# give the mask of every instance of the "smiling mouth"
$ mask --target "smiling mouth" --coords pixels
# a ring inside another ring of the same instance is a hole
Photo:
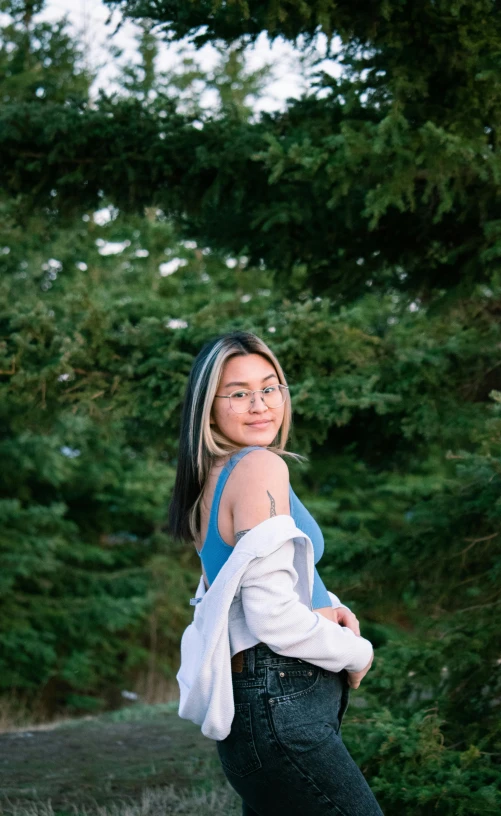
[[[267,425],[271,423],[271,420],[265,420],[261,421],[252,423],[246,423],[250,426],[262,426]]]

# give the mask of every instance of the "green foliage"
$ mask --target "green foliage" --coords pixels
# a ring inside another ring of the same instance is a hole
[[[93,107],[16,99],[5,104],[0,115],[0,181],[7,192],[18,199],[18,220],[33,207],[48,208],[56,218],[73,217],[80,206],[96,207],[102,194],[122,211],[142,212],[145,206],[156,206],[178,221],[186,235],[227,252],[248,255],[253,265],[264,261],[286,293],[327,294],[340,304],[365,294],[369,285],[384,292],[389,285],[428,300],[440,293],[468,297],[477,282],[487,283],[498,267],[500,241],[498,191],[501,168],[495,135],[500,125],[500,86],[496,55],[501,51],[500,14],[485,0],[450,7],[449,3],[384,4],[377,19],[373,9],[352,10],[352,4],[288,5],[275,16],[278,21],[296,20],[298,33],[323,16],[341,37],[340,60],[345,71],[338,80],[319,70],[317,83],[303,99],[290,103],[286,111],[246,122],[245,94],[250,90],[233,46],[223,73],[210,79],[206,87],[220,88],[222,104],[216,117],[199,119],[200,105],[178,103],[166,89],[167,78],[155,86],[152,65],[155,44],[146,24],[141,77],[128,76],[129,98],[102,95]],[[249,5],[249,18],[242,18],[240,3],[216,5],[210,14],[204,3],[132,3],[122,5],[128,13],[168,22],[207,13],[209,22],[227,14],[241,26],[244,19],[271,34],[287,33],[273,27],[267,13]],[[199,76],[193,65],[186,65],[177,82],[194,83]],[[151,89],[158,95],[145,101]]]
[[[66,57],[48,98],[36,97],[36,65],[22,59],[30,26],[23,22],[23,4],[8,4],[15,22],[6,30],[11,46],[0,51],[1,81],[8,97],[0,113],[0,449],[3,465],[0,475],[0,683],[34,700],[40,692],[50,709],[116,707],[122,686],[158,675],[172,680],[177,667],[179,636],[191,613],[187,602],[200,572],[195,552],[172,542],[162,529],[174,475],[181,398],[192,359],[209,336],[242,327],[267,338],[286,370],[295,412],[290,448],[310,456],[307,465],[290,467],[293,485],[322,526],[327,547],[319,569],[327,585],[357,612],[377,651],[374,667],[353,699],[345,737],[388,814],[493,814],[499,811],[500,595],[501,386],[499,163],[499,14],[492,4],[316,4],[258,5],[148,2],[121,4],[131,16],[146,16],[140,40],[141,63],[124,67],[119,92],[88,102],[74,51],[61,26],[43,41],[48,52],[60,42]],[[340,35],[344,75],[338,79],[319,74],[317,86],[281,113],[252,117],[248,105],[265,77],[246,73],[240,44],[234,44],[213,74],[203,79],[194,60],[163,76],[156,69],[157,43],[150,20],[168,23],[175,36],[193,29],[206,14],[207,36],[281,35],[313,34],[317,26]],[[221,94],[213,117],[201,102],[200,80]]]
[[[348,722],[343,727],[343,738],[356,754],[371,779],[371,785],[379,801],[384,803],[384,812],[389,814],[407,812],[420,816],[426,816],[435,810],[448,816],[496,815],[501,801],[499,793],[500,772],[494,757],[472,744],[464,751],[451,748],[444,742],[443,723],[433,707],[410,716],[398,717],[392,714],[387,706],[377,712],[377,716],[368,717],[362,722]]]
[[[458,0],[452,3],[447,0],[427,0],[418,4],[408,0],[377,0],[369,5],[361,4],[355,7],[347,0],[313,0],[307,3],[302,0],[231,0],[191,0],[187,3],[180,0],[103,0],[109,7],[121,10],[124,16],[134,19],[147,18],[154,21],[168,36],[179,39],[189,35],[198,46],[216,40],[231,42],[243,36],[253,40],[264,30],[272,40],[280,36],[294,41],[301,36],[311,40],[320,31],[331,37],[335,35],[364,48],[374,43],[380,47],[386,44],[396,57],[407,50],[406,59],[413,63],[421,76],[429,65],[435,70],[437,58],[449,63],[453,62],[452,50],[459,47],[470,60],[480,59],[492,66],[494,61],[489,59],[493,42],[499,33],[499,21],[495,19],[496,4],[490,0]],[[480,54],[476,49],[465,53],[479,38],[485,46],[487,53]],[[458,60],[453,63],[457,71],[461,71],[464,63]]]
[[[161,212],[150,211],[148,218],[121,217],[115,210],[102,208],[106,223],[89,216],[60,232],[50,218],[32,217],[25,240],[6,218],[0,240],[3,247],[0,298],[1,455],[4,467],[0,478],[1,550],[2,555],[0,648],[3,690],[15,688],[34,696],[44,687],[44,702],[50,711],[65,705],[82,710],[115,702],[121,687],[146,671],[173,679],[178,659],[179,635],[191,615],[187,601],[200,568],[193,550],[178,549],[162,531],[173,480],[181,397],[193,356],[208,333],[216,332],[223,312],[229,322],[239,313],[246,288],[263,287],[266,277],[238,262],[232,273],[223,259],[188,242],[179,243]],[[219,293],[219,303],[211,305],[209,291]],[[181,327],[190,319],[189,334]]]
[[[1,0],[0,11],[11,15],[10,21],[2,27],[0,41],[0,78],[3,105],[9,102],[29,102],[35,100],[44,105],[76,103],[87,99],[89,88],[94,77],[89,70],[81,65],[83,54],[83,48],[74,42],[67,30],[67,25],[64,20],[53,23],[33,22],[33,17],[43,6],[45,2],[15,2]]]

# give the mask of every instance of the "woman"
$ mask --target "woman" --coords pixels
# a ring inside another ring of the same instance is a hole
[[[291,592],[279,608],[261,600],[268,596],[248,593],[247,608],[252,611],[253,645],[233,655],[231,663],[235,713],[228,736],[216,743],[226,777],[242,799],[242,813],[248,816],[328,814],[347,816],[383,816],[376,800],[341,739],[340,728],[351,688],[357,688],[373,662],[371,643],[361,638],[357,618],[327,591],[315,569],[310,608]],[[222,336],[205,345],[195,360],[190,373],[183,410],[176,481],[169,516],[169,527],[175,536],[194,543],[200,559],[207,591],[237,544],[246,534],[273,516],[292,516],[296,526],[312,540],[316,563],[324,550],[320,527],[292,491],[284,456],[300,457],[285,451],[291,420],[291,403],[283,370],[270,348],[254,334],[235,331]],[[335,652],[336,638],[344,634],[354,656],[343,652],[344,669],[328,672],[323,655],[304,661],[318,630],[332,638],[325,647]],[[284,632],[284,615],[294,622],[294,632],[289,633],[288,647],[277,651],[259,640],[259,632],[275,644],[274,629]],[[279,568],[275,571],[277,592],[283,577]]]

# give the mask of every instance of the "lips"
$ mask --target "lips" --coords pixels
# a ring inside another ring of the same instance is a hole
[[[250,427],[263,428],[271,424],[271,419],[267,421],[258,422],[252,423],[247,423]]]

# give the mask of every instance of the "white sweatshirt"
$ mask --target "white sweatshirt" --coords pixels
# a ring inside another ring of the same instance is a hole
[[[290,515],[278,515],[266,520],[250,530],[239,540],[207,591],[202,575],[195,596],[190,602],[195,606],[193,622],[184,631],[181,642],[181,663],[177,676],[180,692],[179,716],[200,725],[203,735],[215,740],[222,740],[230,733],[234,712],[231,666],[231,656],[262,641],[278,654],[296,657],[333,672],[362,670],[368,664],[373,651],[370,641],[312,611],[311,599],[314,573],[314,551],[310,538],[298,528]],[[329,592],[333,607],[342,606],[337,597]]]

